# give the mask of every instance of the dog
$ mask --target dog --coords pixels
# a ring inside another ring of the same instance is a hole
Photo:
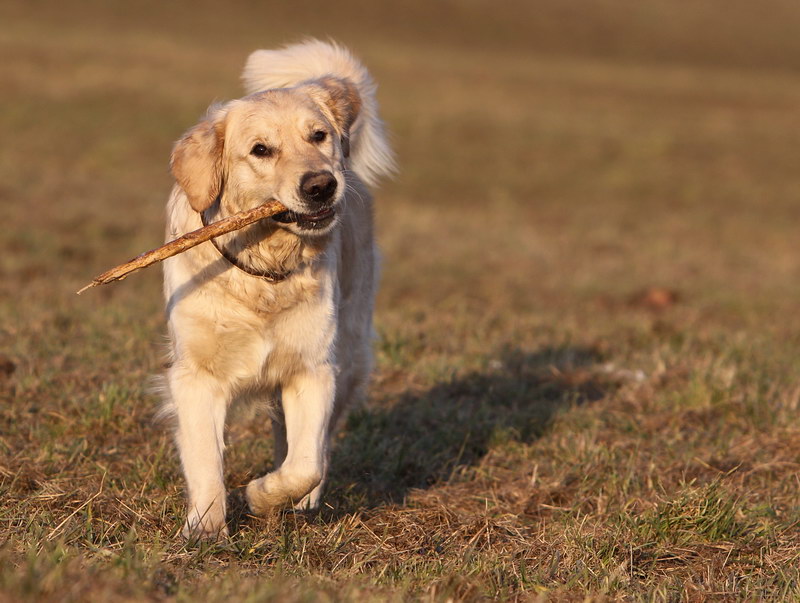
[[[167,205],[167,240],[273,199],[281,202],[288,211],[205,243],[164,261],[164,289],[171,357],[165,377],[165,410],[176,418],[175,437],[188,491],[188,512],[182,532],[186,538],[217,538],[227,536],[223,458],[226,411],[234,399],[244,396],[273,400],[272,423],[275,451],[275,469],[247,484],[245,496],[252,514],[262,515],[272,508],[291,504],[297,509],[315,509],[319,504],[328,468],[331,436],[346,407],[364,396],[371,367],[372,314],[378,276],[371,199],[368,187],[394,171],[394,160],[378,110],[375,85],[368,72],[343,46],[312,40],[276,50],[257,50],[248,58],[243,75],[248,96],[209,108],[208,114],[174,145],[170,164],[175,183]]]

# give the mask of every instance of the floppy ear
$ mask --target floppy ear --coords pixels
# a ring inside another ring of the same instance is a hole
[[[225,117],[226,113],[222,108],[214,108],[209,110],[208,116],[188,131],[184,135],[174,146],[171,157],[171,171],[176,181],[185,193],[192,208],[197,212],[201,212],[213,204],[222,189],[222,158],[224,143]]]
[[[309,92],[313,99],[322,105],[332,117],[335,125],[340,134],[343,153],[345,157],[349,156],[349,132],[351,127],[358,115],[361,108],[362,102],[356,86],[350,80],[333,77],[324,77],[313,81],[309,87]]]

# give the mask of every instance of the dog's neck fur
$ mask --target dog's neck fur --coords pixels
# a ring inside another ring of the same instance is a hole
[[[253,276],[262,277],[271,282],[281,282],[304,264],[312,260],[327,247],[329,235],[302,237],[268,220],[262,220],[239,231],[218,237],[214,242],[221,255],[239,269]],[[201,218],[204,225],[232,215],[230,211],[226,211],[225,204],[219,200],[211,208],[202,214]]]

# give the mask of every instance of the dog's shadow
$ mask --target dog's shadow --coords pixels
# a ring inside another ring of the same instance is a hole
[[[542,349],[532,353],[507,349],[483,371],[478,371],[445,381],[423,391],[407,391],[375,400],[367,407],[352,411],[333,449],[328,484],[318,519],[332,521],[344,514],[388,504],[402,504],[410,490],[429,488],[477,465],[492,446],[509,442],[530,443],[545,433],[558,413],[573,406],[602,399],[615,385],[599,371],[593,369],[602,359],[598,351],[590,348],[568,346]],[[234,494],[231,504],[233,531],[247,514],[246,505],[240,494]]]
[[[451,478],[463,469],[477,465],[492,446],[511,441],[530,443],[542,435],[549,427],[557,413],[574,405],[599,400],[612,385],[589,369],[601,359],[599,353],[591,348],[564,347],[542,349],[533,353],[507,349],[483,371],[474,372],[438,384],[422,392],[406,392],[375,405],[352,412],[333,453],[328,491],[325,499],[332,508],[342,512],[388,504],[401,504],[411,489],[428,488]]]

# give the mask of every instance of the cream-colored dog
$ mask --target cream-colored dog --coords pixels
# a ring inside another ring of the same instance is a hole
[[[318,506],[327,468],[331,433],[345,405],[363,394],[370,369],[373,300],[377,276],[371,201],[365,185],[392,171],[393,161],[377,111],[375,87],[367,71],[343,48],[314,40],[273,51],[257,51],[248,58],[243,77],[250,95],[210,109],[208,115],[175,144],[171,164],[176,183],[168,203],[167,240],[275,198],[290,210],[196,247],[165,262],[164,275],[172,362],[167,374],[167,408],[177,418],[176,439],[188,487],[188,515],[183,532],[186,537],[214,537],[226,534],[226,493],[223,477],[224,430],[227,406],[241,394],[281,400],[274,410],[275,470],[247,484],[246,497],[252,512],[262,514],[270,508],[289,503],[304,509]]]

